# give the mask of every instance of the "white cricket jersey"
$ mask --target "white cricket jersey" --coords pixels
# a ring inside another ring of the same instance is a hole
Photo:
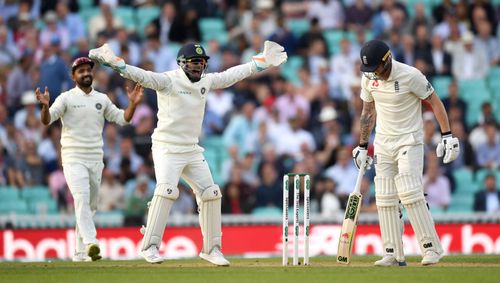
[[[205,111],[206,97],[210,90],[217,89],[226,88],[243,79],[257,73],[257,70],[254,63],[251,62],[230,68],[223,72],[206,74],[198,82],[192,83],[181,68],[175,70],[162,73],[157,73],[143,70],[133,66],[127,65],[125,70],[121,75],[125,77],[141,84],[142,86],[156,90],[157,94],[158,108],[158,124],[152,136],[153,144],[160,143],[167,145],[169,152],[181,153],[201,149],[198,145],[199,137],[201,133],[203,119]]]
[[[421,131],[423,128],[421,100],[426,98],[435,91],[424,75],[417,69],[411,66],[392,60],[392,70],[388,80],[370,80],[363,76],[361,84],[362,88],[361,93],[361,99],[366,102],[375,102],[375,108],[377,113],[376,124],[376,133],[390,136],[401,135]]]
[[[88,94],[76,87],[60,94],[49,109],[50,115],[50,123],[52,123],[60,118],[62,123],[61,144],[62,162],[103,161],[103,144],[102,133],[105,120],[122,125],[128,124],[124,118],[124,111],[115,106],[111,101],[106,94],[93,90]]]

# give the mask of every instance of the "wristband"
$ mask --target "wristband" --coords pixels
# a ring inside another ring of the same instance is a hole
[[[450,135],[451,137],[451,131],[446,131],[448,132],[443,132],[445,133],[441,132],[441,136],[443,137],[448,136]]]
[[[359,147],[365,149],[365,151],[368,147],[368,143],[362,143],[364,144],[359,144]]]

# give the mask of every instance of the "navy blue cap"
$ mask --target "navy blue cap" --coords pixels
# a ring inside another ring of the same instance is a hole
[[[390,57],[390,49],[387,44],[380,40],[372,40],[364,44],[360,52],[361,63],[362,63],[360,68],[362,72],[374,72],[380,64],[386,62]]]
[[[177,60],[195,58],[203,58],[208,60],[210,57],[206,55],[205,49],[199,44],[193,43],[189,43],[184,45],[179,49],[177,56]]]

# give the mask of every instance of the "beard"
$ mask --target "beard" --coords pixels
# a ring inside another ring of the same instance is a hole
[[[86,77],[82,77],[79,81],[78,79],[78,84],[81,86],[86,88],[91,86],[93,82],[93,77],[91,76],[84,76]]]

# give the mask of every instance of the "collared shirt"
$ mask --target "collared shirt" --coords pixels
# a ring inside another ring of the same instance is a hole
[[[76,87],[60,94],[49,109],[50,115],[50,123],[52,123],[60,118],[62,123],[61,142],[62,163],[70,162],[89,161],[98,161],[103,159],[103,144],[102,133],[105,120],[116,123],[120,125],[126,125],[127,123],[124,118],[124,111],[115,106],[106,94],[93,90],[88,94],[84,93],[80,88]]]
[[[362,86],[361,99],[366,102],[375,102],[375,108],[377,113],[376,122],[376,132],[385,135],[391,136],[402,135],[419,131],[423,129],[421,100],[426,98],[435,91],[424,75],[417,69],[408,65],[393,60],[391,74],[387,80],[370,80],[363,76],[361,84]]]

